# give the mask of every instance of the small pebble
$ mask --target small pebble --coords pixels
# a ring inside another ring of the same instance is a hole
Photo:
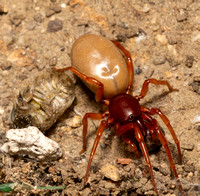
[[[82,195],[85,195],[86,196],[91,194],[92,193],[90,188],[86,188],[82,191]]]
[[[146,4],[140,4],[142,5],[135,4],[134,8],[140,12],[148,13],[149,12],[151,8],[150,9],[150,5],[145,3]]]
[[[143,40],[147,38],[147,36],[145,32],[141,31],[139,31],[136,38],[135,39],[136,43],[139,43]]]
[[[27,30],[30,30],[31,31],[35,29],[36,25],[37,24],[33,21],[27,24]]]
[[[142,73],[142,69],[140,67],[136,67],[135,73],[138,75],[140,75]]]
[[[101,149],[105,149],[107,145],[103,142],[101,142],[100,145]]]
[[[124,158],[118,158],[116,161],[116,163],[124,165],[127,165],[131,163],[132,161],[132,159]]]
[[[177,59],[171,56],[170,55],[167,59],[167,61],[168,61],[170,66],[174,68],[178,66],[179,64],[180,66],[180,61]]]
[[[34,20],[39,23],[42,23],[44,20],[43,16],[39,13],[35,15],[34,16]]]
[[[170,186],[171,189],[175,189],[176,188],[176,184],[173,184],[175,182],[170,182],[172,183]],[[176,195],[172,194],[173,195],[175,196]]]
[[[55,57],[52,57],[49,61],[49,66],[53,66],[51,67],[56,66],[57,62],[57,57],[53,56]]]
[[[169,42],[168,41],[165,35],[161,34],[157,34],[155,38],[155,39],[163,45],[165,45]]]
[[[195,76],[193,79],[193,81],[190,85],[192,86],[193,91],[200,95],[200,76]]]
[[[10,19],[11,23],[15,25],[15,26],[19,26],[24,19],[26,17],[22,16],[24,15],[18,14],[15,12],[13,12],[10,17]]]
[[[159,170],[162,174],[166,176],[169,175],[170,175],[170,170],[169,166],[165,163],[162,163],[159,168]]]
[[[82,123],[82,117],[78,115],[75,116],[71,118],[69,118],[66,120],[66,124],[71,127],[74,128],[80,127]]]
[[[135,182],[134,186],[135,188],[139,188],[146,184],[147,182],[147,178],[143,177],[142,177],[139,182]]]
[[[166,62],[166,58],[165,55],[159,54],[161,55],[156,55],[156,57],[154,57],[153,62],[154,65],[160,65],[165,63]]]
[[[200,143],[196,145],[198,146],[196,147],[198,152],[200,152]]]
[[[194,56],[190,56],[188,55],[186,56],[185,65],[190,68],[193,66],[194,59]]]
[[[12,67],[12,63],[8,61],[6,63],[0,64],[1,69],[4,70],[10,70]]]
[[[199,125],[196,127],[197,131],[200,131],[200,125]]]
[[[175,57],[179,56],[178,55],[178,53],[175,46],[171,45],[168,44],[167,46],[169,53]]]
[[[190,178],[194,176],[193,172],[189,172],[188,175],[189,179]]]
[[[145,13],[148,13],[150,10],[151,9],[149,3],[148,5],[147,3],[142,6],[143,7],[142,11]]]
[[[56,5],[51,9],[56,13],[60,13],[62,10],[61,6]]]
[[[191,42],[192,40],[193,42],[199,40],[200,38],[200,33],[198,32],[194,32],[192,38]]]
[[[167,35],[168,43],[171,45],[173,45],[177,43],[177,39],[175,35],[171,34],[169,34]]]
[[[165,74],[166,78],[168,79],[172,77],[172,72],[170,71],[166,71]]]
[[[139,27],[129,27],[126,32],[125,35],[126,37],[130,39],[135,37],[140,36],[140,29],[137,28]]]
[[[82,5],[84,3],[80,0],[69,0],[69,5],[72,7],[74,7],[78,5]]]
[[[194,144],[186,142],[187,141],[183,141],[182,144],[181,148],[185,150],[192,151],[194,148]]]
[[[55,11],[51,9],[47,9],[49,10],[46,10],[46,17],[49,17],[53,15],[54,13],[55,15]]]
[[[150,180],[142,187],[142,191],[145,192],[149,191],[149,190],[153,189],[153,185],[151,180]]]
[[[111,190],[111,189],[115,189],[116,187],[114,183],[110,181],[107,181],[104,185],[105,188]]]
[[[105,165],[101,168],[101,171],[102,175],[111,180],[116,181],[116,182],[120,180],[119,170],[113,165],[109,164]]]
[[[0,5],[0,14],[7,14],[8,12],[8,7],[7,7]]]
[[[187,172],[194,172],[195,170],[195,168],[192,162],[188,161],[188,162],[184,164],[184,170]]]
[[[57,19],[50,21],[48,24],[47,28],[47,32],[56,32],[62,30],[63,26],[63,21],[58,19]]]
[[[46,17],[49,17],[57,13],[60,13],[62,10],[61,6],[55,5],[57,6],[54,6],[50,8],[49,7],[46,11]]]
[[[182,22],[186,20],[187,20],[187,18],[188,16],[186,11],[182,9],[178,12],[178,13],[176,17],[176,18],[178,22]]]
[[[181,185],[183,186],[183,189],[185,190],[186,194],[190,188],[191,190],[191,184],[189,183],[185,183]],[[191,196],[194,196],[192,195],[197,196],[195,194],[191,194]],[[190,196],[190,195],[189,194],[189,196]]]
[[[60,51],[63,51],[61,52],[65,51],[65,46],[61,46],[60,49]]]
[[[121,42],[125,42],[126,41],[126,37],[123,35],[118,35],[116,36],[118,41]]]
[[[138,179],[142,178],[143,175],[141,169],[137,168],[135,170],[135,177]]]
[[[48,172],[54,174],[56,174],[56,170],[55,167],[51,166],[50,168],[49,166]]]
[[[27,162],[29,163],[24,164],[22,170],[23,173],[28,174],[30,172],[31,166],[31,162]]]

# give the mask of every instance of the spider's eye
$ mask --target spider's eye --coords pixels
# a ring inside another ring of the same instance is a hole
[[[129,120],[132,120],[136,117],[134,116],[136,115],[132,114],[130,115],[129,116]]]

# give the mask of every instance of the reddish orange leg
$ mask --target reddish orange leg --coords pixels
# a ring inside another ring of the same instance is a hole
[[[82,79],[87,82],[91,84],[99,86],[98,87],[98,88],[95,94],[95,99],[98,103],[101,99],[102,100],[103,97],[104,85],[100,82],[94,78],[92,77],[88,77],[84,74],[80,72],[76,69],[73,67],[67,67],[62,69],[58,69],[54,67],[53,68],[54,71],[62,72],[68,70],[69,70]]]
[[[152,125],[149,123],[145,123],[145,125],[148,129],[150,133],[153,140],[157,140],[157,137],[154,130]]]
[[[140,154],[136,146],[126,135],[127,134],[122,134],[122,137],[125,142],[129,145],[135,154],[137,158],[140,158]]]
[[[185,195],[180,181],[178,177],[178,176],[175,166],[171,153],[170,149],[169,148],[168,143],[165,137],[160,130],[158,126],[157,121],[147,114],[144,114],[143,112],[142,117],[145,119],[151,122],[158,137],[164,147],[168,157],[170,164],[172,170],[176,178],[179,185],[179,187],[183,196]]]
[[[143,106],[141,107],[141,111],[145,112],[150,115],[158,114],[169,130],[177,147],[179,156],[179,161],[181,165],[182,161],[182,157],[181,152],[179,141],[180,140],[178,140],[174,130],[171,125],[169,119],[162,113],[160,109],[156,108],[149,109]]]
[[[106,112],[102,114],[98,113],[86,113],[83,118],[82,120],[83,128],[83,147],[80,153],[80,154],[84,152],[85,152],[86,148],[86,140],[87,130],[88,124],[87,119],[90,118],[95,120],[99,120],[104,118],[107,114],[107,112]]]
[[[149,156],[146,145],[145,144],[143,136],[139,128],[136,123],[128,123],[128,124],[121,126],[115,127],[117,128],[116,133],[117,135],[121,135],[123,136],[126,132],[127,131],[133,129],[135,133],[135,136],[139,144],[144,157],[147,165],[149,169],[150,174],[154,189],[154,190],[158,196],[158,192],[156,186],[156,185],[153,174],[153,170],[151,164]]]
[[[129,77],[127,90],[126,91],[127,94],[130,94],[132,89],[134,77],[134,70],[131,56],[129,51],[124,48],[120,43],[116,41],[112,41],[122,52],[126,58],[126,62],[128,67],[128,77]]]
[[[147,93],[149,84],[151,83],[157,85],[166,85],[171,93],[171,91],[178,91],[178,89],[173,89],[171,85],[170,85],[168,81],[156,80],[158,79],[150,78],[152,79],[145,80],[143,84],[141,92],[139,96],[136,97],[139,99],[140,99],[144,98]]]
[[[102,120],[100,126],[97,131],[95,140],[90,154],[90,157],[87,168],[84,180],[84,184],[88,183],[87,182],[89,172],[92,160],[94,155],[96,151],[96,149],[98,145],[100,139],[104,130],[109,127],[106,121],[104,120]]]
[[[135,136],[137,140],[138,141],[144,157],[147,165],[148,166],[151,177],[151,179],[153,184],[154,190],[158,196],[158,192],[156,186],[156,185],[153,174],[153,170],[151,164],[149,156],[146,145],[145,144],[143,136],[140,130],[136,124],[134,122],[133,124],[133,128],[135,131]]]

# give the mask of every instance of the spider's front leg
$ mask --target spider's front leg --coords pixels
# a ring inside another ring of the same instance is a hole
[[[121,135],[123,139],[131,148],[135,154],[138,159],[140,156],[140,154],[137,148],[137,147],[131,140],[127,135],[126,132],[131,129],[133,129],[132,124],[130,123],[126,124],[122,126],[121,127],[120,123],[117,123],[116,121],[115,126],[116,135]]]

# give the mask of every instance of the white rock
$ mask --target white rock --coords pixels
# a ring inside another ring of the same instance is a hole
[[[101,173],[103,174],[103,176],[107,177],[107,178],[117,182],[118,181],[120,180],[120,176],[119,171],[115,166],[110,164],[108,164],[104,165],[101,169]]]
[[[71,127],[76,128],[81,126],[82,118],[81,116],[77,115],[71,118],[69,118],[66,120],[66,124]]]
[[[166,45],[168,42],[167,37],[163,34],[157,34],[155,38],[155,39],[163,45]]]
[[[39,160],[55,160],[62,156],[62,152],[58,144],[54,141],[44,136],[44,135],[38,128],[31,126],[30,127],[22,129],[11,129],[7,131],[6,136],[6,142],[0,147],[0,151],[11,155],[17,155],[24,156],[28,155],[31,159],[32,158]]]
[[[200,115],[196,115],[194,118],[193,117],[192,124],[196,124],[200,123]]]

